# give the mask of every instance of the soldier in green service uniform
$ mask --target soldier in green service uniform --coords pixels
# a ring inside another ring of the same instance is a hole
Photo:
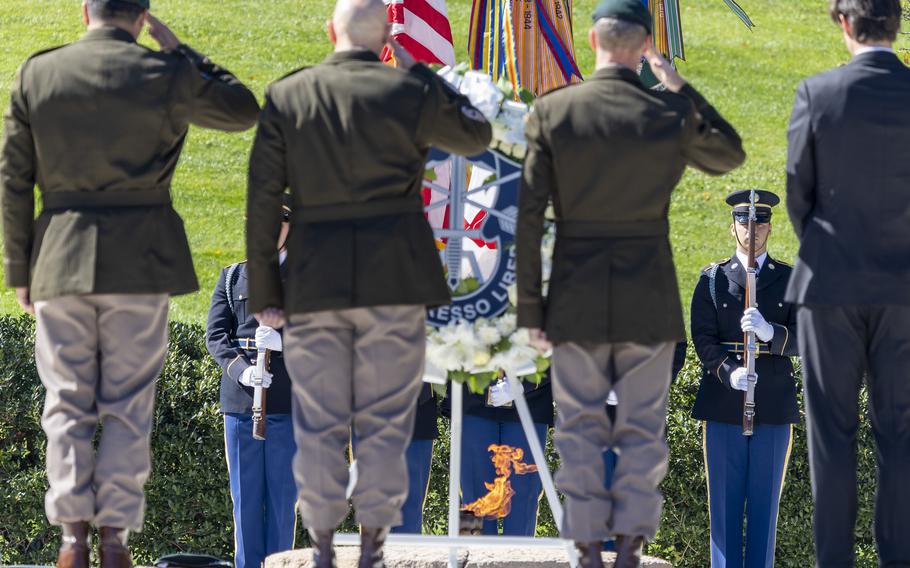
[[[685,337],[681,305],[668,236],[669,196],[689,165],[716,176],[736,168],[746,157],[735,129],[658,54],[650,42],[651,16],[640,0],[601,0],[595,11],[589,40],[596,53],[596,70],[584,83],[560,89],[538,99],[526,128],[529,150],[525,163],[517,229],[518,325],[530,329],[534,343],[544,349],[553,342],[553,389],[558,415],[554,440],[563,462],[556,480],[567,499],[562,535],[577,542],[584,568],[601,568],[601,542],[616,535],[617,567],[638,567],[644,538],[654,538],[660,517],[661,497],[657,487],[666,472],[668,451],[664,435],[667,399],[675,344]],[[551,198],[557,215],[557,240],[547,302],[541,296],[541,243],[544,213]],[[643,53],[667,91],[647,90],[635,72]],[[610,490],[605,487],[603,448],[616,448],[618,457]],[[603,407],[612,387],[619,399],[612,425]]]
[[[56,564],[62,568],[87,568],[90,524],[100,531],[99,557],[103,568],[123,568],[132,563],[126,545],[128,531],[141,529],[145,504],[143,488],[150,471],[150,437],[155,380],[163,366],[166,352],[168,296],[198,290],[183,222],[172,207],[169,188],[190,124],[228,131],[246,130],[254,124],[259,111],[255,97],[239,80],[178,40],[169,28],[148,13],[149,0],[83,0],[82,13],[88,32],[77,42],[33,55],[22,65],[13,85],[0,157],[6,284],[14,288],[22,309],[37,316],[36,362],[47,392],[42,424],[48,437],[46,513],[50,522],[63,528],[63,544]],[[145,25],[162,49],[150,50],[135,43]],[[44,209],[35,220],[34,185],[39,187]],[[103,429],[96,453],[91,442],[100,423]]]
[[[292,73],[269,87],[250,160],[247,236],[250,309],[261,324],[280,329],[287,313],[289,327],[284,331],[285,361],[293,383],[295,437],[298,449],[294,464],[302,515],[316,546],[315,567],[333,566],[332,535],[349,510],[345,494],[349,471],[343,453],[352,426],[355,433],[359,480],[351,496],[361,528],[361,568],[382,568],[383,544],[388,528],[399,524],[408,486],[405,451],[411,438],[424,367],[426,306],[446,304],[450,299],[432,232],[423,214],[422,179],[430,145],[461,155],[475,155],[488,147],[492,128],[477,109],[389,38],[386,9],[382,0],[339,0],[328,29],[336,50],[322,64]],[[275,246],[279,228],[275,215],[286,187],[290,187],[294,210],[288,242],[287,279],[282,283]],[[378,56],[388,41],[396,51],[397,69],[382,64]]]

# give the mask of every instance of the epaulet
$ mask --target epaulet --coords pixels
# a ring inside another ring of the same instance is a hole
[[[29,61],[38,57],[45,54],[52,52],[71,45],[72,44],[64,44],[38,51],[30,55],[26,61]]]
[[[222,270],[228,270],[232,268],[233,267],[242,265],[247,263],[247,260],[243,260],[223,267]]]
[[[562,90],[575,84],[576,83],[569,83],[560,85],[536,97],[535,96],[535,101],[539,100],[552,94]]]
[[[717,261],[715,261],[704,267],[701,270],[702,273],[707,273],[713,268],[725,264],[730,261],[733,257],[727,257]]]
[[[775,258],[774,261],[777,265],[783,266],[789,268],[793,268],[793,265],[789,263]]]
[[[311,68],[311,66],[303,66],[288,73],[282,76],[278,79],[273,82],[273,84],[282,81],[295,75]]]

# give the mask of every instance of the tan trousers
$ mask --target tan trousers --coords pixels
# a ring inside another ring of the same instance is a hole
[[[112,295],[64,296],[36,303],[37,331],[35,352],[38,372],[47,391],[42,423],[47,436],[47,473],[50,487],[45,499],[46,513],[51,524],[88,521],[97,526],[141,530],[145,505],[143,488],[150,471],[150,435],[153,416],[155,381],[162,369],[167,349],[167,325],[168,299],[166,295]],[[102,429],[97,453],[92,445],[100,422]]]
[[[357,521],[364,526],[374,528],[401,525],[401,508],[407,496],[408,480],[405,451],[411,439],[424,367],[425,341],[425,308],[421,306],[386,306],[319,312],[292,316],[284,337],[285,360],[293,385],[293,411],[297,449],[294,466],[302,517],[307,526],[317,530],[335,529],[347,515],[348,506],[345,494],[349,476],[345,453],[352,425],[357,438],[358,483],[352,495]]]
[[[632,343],[569,343],[556,345],[553,355],[553,391],[557,409],[557,418],[554,442],[559,452],[562,465],[556,477],[557,484],[566,497],[562,534],[564,538],[584,542],[601,541],[616,535],[654,537],[660,521],[662,495],[657,488],[667,471],[668,450],[664,432],[674,343],[647,345]],[[613,475],[611,491],[605,488],[605,468],[601,453],[611,446],[618,453],[618,461]],[[605,402],[612,387],[618,398],[615,421],[612,425],[605,410]]]

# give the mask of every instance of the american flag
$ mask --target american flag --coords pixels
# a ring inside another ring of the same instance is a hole
[[[384,0],[388,10],[389,20],[392,25],[392,36],[418,61],[432,64],[455,65],[455,58],[451,28],[447,14],[445,0]],[[384,55],[385,60],[391,59],[388,49]]]

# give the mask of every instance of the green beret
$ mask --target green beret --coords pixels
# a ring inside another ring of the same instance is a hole
[[[122,4],[127,4],[134,5],[147,10],[150,9],[150,0],[98,0],[103,4],[117,3]]]
[[[593,13],[592,18],[594,22],[602,18],[613,18],[635,23],[642,25],[646,29],[648,34],[652,34],[652,16],[642,0],[601,0],[598,4]]]

